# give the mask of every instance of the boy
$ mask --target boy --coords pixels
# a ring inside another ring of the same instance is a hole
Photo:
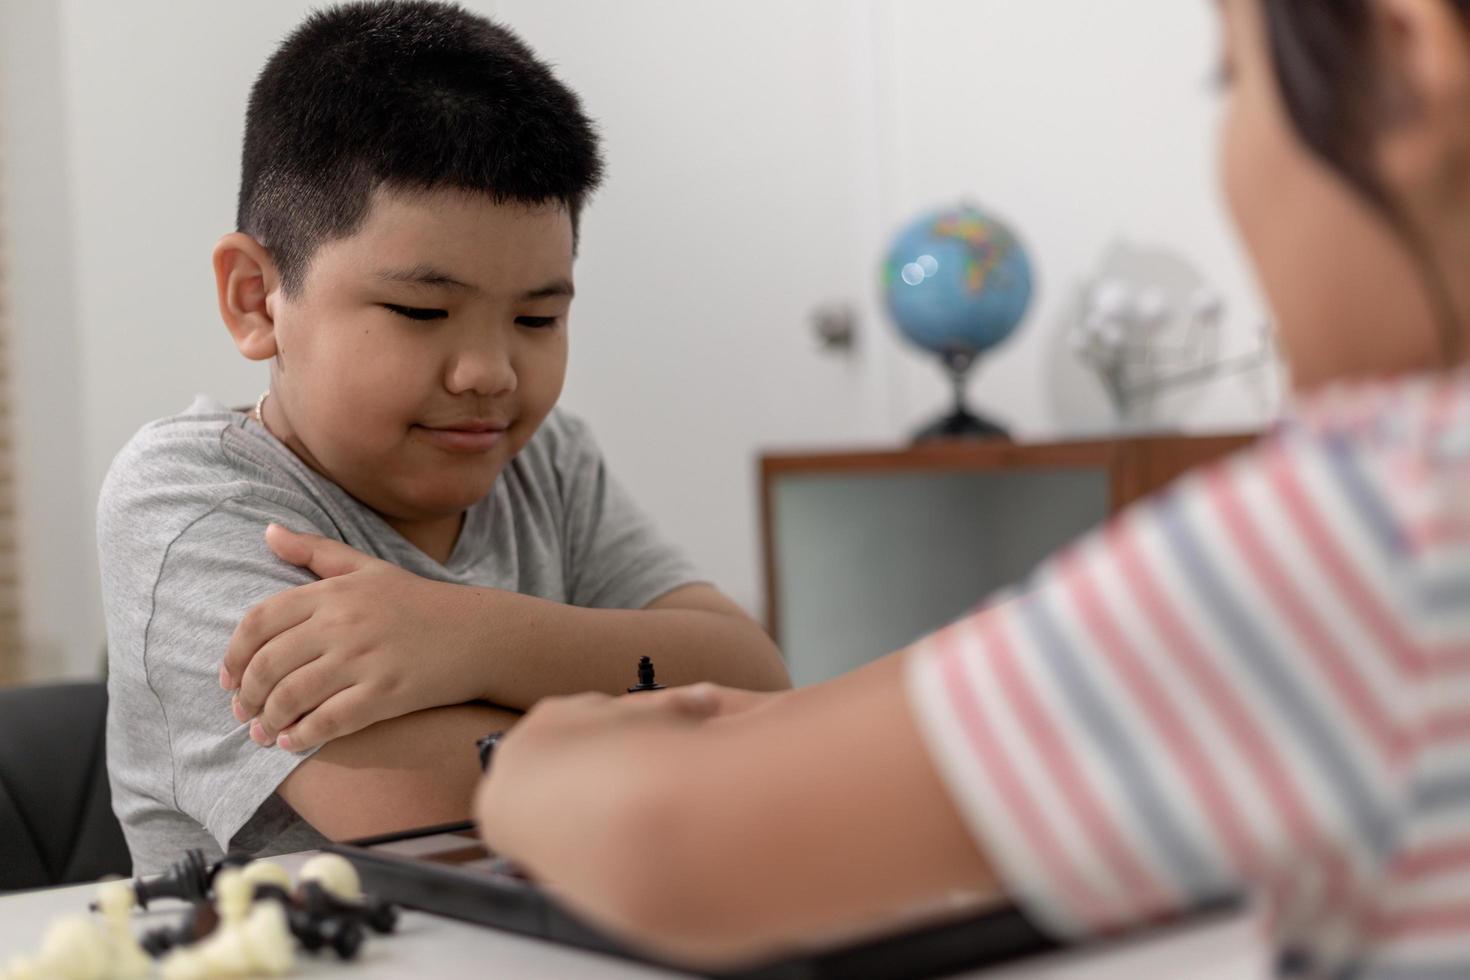
[[[754,689],[786,686],[779,656],[757,626],[697,575],[612,482],[586,429],[553,409],[564,379],[576,222],[602,171],[595,134],[578,101],[512,33],[451,5],[379,2],[344,5],[313,15],[283,43],[255,83],[247,114],[237,232],[224,236],[213,253],[221,316],[244,357],[271,362],[270,387],[248,414],[200,398],[183,414],[146,426],[115,459],[100,496],[98,530],[110,655],[109,761],[114,800],[139,873],[160,869],[187,847],[281,852],[344,837],[467,817],[477,768],[473,740],[548,694],[626,688],[640,653],[652,655],[669,684],[707,678]]]

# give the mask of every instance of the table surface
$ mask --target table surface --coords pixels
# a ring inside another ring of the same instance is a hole
[[[293,976],[359,978],[363,980],[386,980],[425,974],[426,966],[441,980],[494,976],[554,980],[582,977],[651,980],[689,976],[415,911],[405,911],[394,935],[369,937],[358,960],[343,964],[330,957],[301,956]],[[1152,980],[1187,976],[1195,980],[1257,980],[1267,976],[1268,958],[1252,916],[1237,912],[1140,940],[1118,943],[1091,951],[1038,958],[1006,967],[963,973],[960,977],[988,980]],[[35,953],[48,924],[60,916],[85,914],[96,885],[81,885],[0,896],[0,967],[14,955]],[[139,933],[151,921],[176,923],[183,904],[165,900],[138,918]],[[312,853],[272,858],[293,873]]]

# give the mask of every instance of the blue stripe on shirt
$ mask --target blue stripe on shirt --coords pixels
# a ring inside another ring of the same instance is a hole
[[[1124,797],[1157,847],[1185,893],[1198,901],[1231,892],[1230,884],[1218,866],[1212,866],[1183,829],[1183,822],[1149,772],[1149,765],[1111,709],[1108,699],[1095,690],[1078,656],[1059,629],[1051,613],[1042,605],[1040,594],[1034,594],[1020,601],[1019,613],[1036,639],[1041,658],[1076,714],[1114,764],[1114,771],[1123,785]]]
[[[1432,813],[1439,810],[1453,810],[1470,807],[1470,772],[1453,775],[1422,779],[1415,784],[1412,791],[1412,806],[1418,813]]]
[[[1361,523],[1369,529],[1384,552],[1396,556],[1410,555],[1411,548],[1408,536],[1395,520],[1388,505],[1359,466],[1352,444],[1346,439],[1339,437],[1325,440],[1323,444],[1330,468],[1351,507],[1356,511]]]
[[[1274,703],[1278,716],[1293,729],[1312,755],[1362,837],[1381,858],[1393,841],[1392,819],[1376,805],[1373,794],[1339,738],[1304,693],[1297,678],[1285,668],[1251,618],[1211,562],[1180,509],[1179,500],[1163,500],[1154,511],[1193,590],[1225,634],[1231,648],[1254,675],[1263,696]]]

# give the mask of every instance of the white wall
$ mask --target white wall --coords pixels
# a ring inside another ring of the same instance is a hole
[[[1101,385],[1076,362],[1064,342],[1077,288],[1112,241],[1125,240],[1178,250],[1195,264],[1228,303],[1224,345],[1228,353],[1253,348],[1263,310],[1233,240],[1216,188],[1215,131],[1219,97],[1211,82],[1218,59],[1215,14],[1209,3],[1154,0],[1102,3],[1092,0],[892,0],[882,5],[877,56],[887,159],[883,217],[891,228],[925,208],[967,197],[1005,217],[1024,240],[1038,277],[1028,321],[1014,339],[982,364],[972,387],[977,402],[1030,438],[1095,431],[1111,420]],[[1275,405],[1248,386],[1227,382],[1166,400],[1159,415],[1192,432],[1258,426]],[[904,349],[896,376],[902,415],[915,420],[934,413],[944,396],[933,361]]]
[[[70,183],[72,157],[64,124],[68,111],[60,11],[51,4],[4,0],[0,5],[0,212],[3,216],[8,311],[16,451],[23,624],[30,662],[47,675],[79,669],[88,658],[95,667],[101,648],[94,579],[84,444],[87,408],[78,329]]]
[[[877,263],[888,232],[917,209],[969,195],[1011,218],[1040,268],[1041,293],[1021,336],[983,368],[976,394],[1026,435],[1083,427],[1101,402],[1059,403],[1047,389],[1076,380],[1057,371],[1056,327],[1071,283],[1118,234],[1175,245],[1192,255],[1232,300],[1237,335],[1255,318],[1252,293],[1210,197],[1209,5],[1157,0],[1102,5],[1090,0],[734,0],[694,4],[679,0],[485,0],[470,6],[507,18],[579,88],[605,134],[611,179],[586,216],[567,403],[592,422],[617,472],[663,525],[739,600],[757,609],[755,456],[761,447],[892,441],[939,404],[943,390],[931,364],[900,349],[876,308]],[[101,640],[92,535],[92,502],[110,457],[141,423],[181,408],[197,390],[244,405],[258,394],[265,372],[236,355],[215,313],[207,254],[216,237],[232,226],[243,109],[250,82],[273,46],[309,6],[296,0],[251,3],[77,0],[0,0],[0,67],[19,375],[27,630],[42,674],[90,670]],[[863,315],[860,351],[848,360],[816,355],[806,317],[820,301],[852,301]],[[1225,387],[1182,413],[1196,429],[1253,421]]]

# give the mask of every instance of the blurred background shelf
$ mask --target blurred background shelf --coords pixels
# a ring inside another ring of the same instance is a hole
[[[1190,469],[1251,444],[1254,434],[1207,436],[1158,436],[1088,441],[1024,444],[999,441],[933,444],[886,451],[766,453],[760,459],[766,626],[782,649],[797,685],[820,681],[855,668],[956,618],[997,590],[1020,581],[1049,554]]]

